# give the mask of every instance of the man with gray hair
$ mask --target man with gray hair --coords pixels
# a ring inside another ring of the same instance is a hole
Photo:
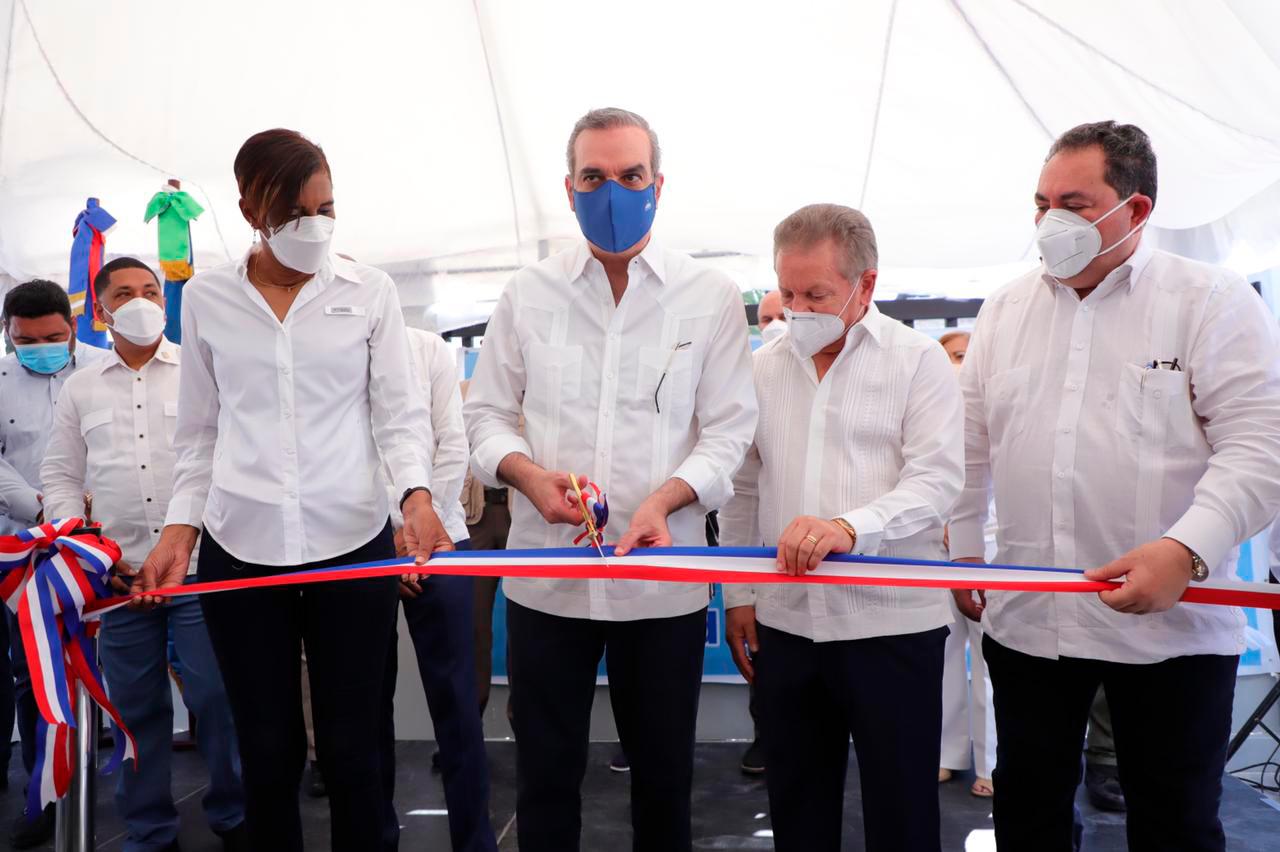
[[[566,192],[586,240],[517,273],[502,294],[489,325],[464,409],[475,475],[489,487],[514,486],[510,548],[570,547],[584,516],[573,486],[595,482],[608,496],[610,533],[621,531],[614,554],[639,546],[704,545],[704,516],[724,505],[755,428],[757,409],[752,389],[744,305],[738,289],[725,275],[658,245],[650,234],[663,183],[657,138],[643,118],[621,109],[593,110],[577,122],[569,141]],[[694,740],[709,595],[706,583],[507,578],[509,657],[517,750],[518,839],[522,852],[577,850],[581,834],[580,789],[586,766],[591,707],[600,659],[605,657],[615,721],[630,766],[634,849],[679,852],[692,849],[690,804]]]
[[[933,560],[943,557],[943,526],[963,484],[962,401],[948,357],[934,340],[882,315],[872,301],[878,262],[874,232],[864,214],[845,206],[821,204],[801,208],[779,224],[774,233],[774,262],[787,319],[787,333],[757,349],[752,364],[761,414],[753,446],[734,482],[734,496],[720,516],[725,545],[776,545],[778,569],[799,577],[834,552]],[[741,673],[756,686],[775,847],[782,852],[834,852],[841,848],[844,786],[851,734],[860,772],[867,850],[939,850],[938,782],[943,649],[952,615],[946,590],[815,584],[725,585],[727,642]]]

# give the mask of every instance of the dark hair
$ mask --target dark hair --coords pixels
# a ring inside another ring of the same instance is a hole
[[[5,294],[3,305],[3,322],[6,330],[11,318],[35,319],[53,314],[59,314],[67,321],[68,325],[73,325],[71,304],[66,291],[60,285],[47,280],[38,279],[15,286]]]
[[[1137,191],[1155,202],[1157,193],[1157,167],[1156,158],[1147,134],[1137,126],[1109,121],[1082,124],[1065,132],[1051,146],[1046,161],[1063,150],[1077,150],[1097,145],[1102,149],[1106,165],[1104,179],[1123,200]]]
[[[234,160],[234,173],[241,196],[261,227],[278,226],[287,222],[305,183],[316,173],[322,170],[331,174],[328,162],[321,148],[296,131],[284,129],[273,129],[254,134],[242,145]]]
[[[102,293],[109,285],[112,273],[124,269],[143,269],[149,272],[159,286],[160,280],[156,273],[148,265],[134,257],[123,256],[114,259],[101,267],[93,281],[93,289],[96,297],[100,297]]]

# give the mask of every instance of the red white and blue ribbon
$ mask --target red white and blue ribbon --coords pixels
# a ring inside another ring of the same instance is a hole
[[[92,700],[102,708],[116,725],[115,752],[104,772],[111,772],[119,763],[136,755],[135,743],[106,694],[92,641],[99,624],[83,616],[88,604],[108,598],[108,572],[122,555],[116,543],[94,534],[71,534],[84,523],[76,518],[42,524],[11,536],[0,536],[0,595],[17,616],[37,707],[36,761],[28,794],[28,814],[35,814],[67,791],[75,764],[76,684],[83,684]]]
[[[486,551],[451,551],[434,554],[426,566],[415,566],[413,559],[397,559],[259,577],[190,584],[158,590],[148,594],[171,597],[245,589],[398,576],[405,573],[569,579],[645,580],[702,583],[805,583],[1015,591],[1085,593],[1118,588],[1121,583],[1090,581],[1080,569],[967,563],[844,555],[828,557],[816,570],[795,578],[777,571],[774,548],[680,547],[634,549],[625,557],[614,556],[612,546],[604,546],[607,564],[594,551],[575,548]],[[1211,581],[1191,584],[1181,598],[1184,603],[1280,609],[1280,584]],[[90,603],[85,613],[94,617],[127,603],[130,596]]]

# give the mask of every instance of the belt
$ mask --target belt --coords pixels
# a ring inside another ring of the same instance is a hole
[[[485,487],[484,492],[484,501],[486,505],[506,505],[508,502],[508,489],[504,488],[495,488]]]

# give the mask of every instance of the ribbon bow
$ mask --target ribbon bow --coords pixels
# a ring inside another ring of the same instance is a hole
[[[113,757],[103,772],[110,772],[125,759],[136,758],[136,746],[114,706],[108,701],[92,642],[99,623],[83,619],[87,603],[109,597],[107,574],[122,554],[117,544],[96,534],[76,532],[83,522],[74,518],[39,525],[11,536],[0,536],[0,596],[17,616],[40,717],[37,721],[36,762],[28,792],[28,813],[35,813],[67,792],[75,759],[76,685],[82,682],[91,698],[109,715],[118,730]]]

